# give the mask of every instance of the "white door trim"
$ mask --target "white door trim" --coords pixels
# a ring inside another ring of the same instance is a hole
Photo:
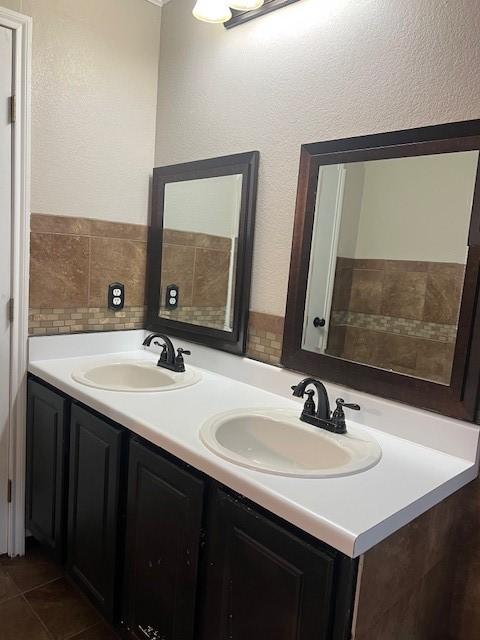
[[[12,296],[14,300],[14,312],[11,333],[12,346],[11,359],[10,428],[9,439],[9,477],[12,481],[12,500],[9,506],[8,536],[7,547],[8,554],[12,556],[24,554],[25,526],[25,448],[27,350],[28,332],[29,246],[30,220],[30,140],[31,118],[31,72],[32,18],[0,7],[0,25],[12,29],[14,36],[14,49],[13,60],[14,88],[16,99],[16,120],[13,131],[12,186]]]

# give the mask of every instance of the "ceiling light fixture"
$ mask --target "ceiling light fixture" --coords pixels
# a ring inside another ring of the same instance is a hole
[[[264,0],[232,0],[228,2],[228,3],[231,8],[237,10],[241,11],[245,11],[254,10],[260,8],[264,4]]]
[[[224,23],[232,18],[232,13],[227,3],[227,0],[197,0],[192,12],[194,17],[201,21],[212,23]]]

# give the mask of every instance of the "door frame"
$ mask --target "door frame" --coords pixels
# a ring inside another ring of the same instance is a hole
[[[8,511],[7,553],[11,556],[23,555],[25,542],[25,469],[26,381],[28,357],[29,258],[31,146],[30,141],[31,119],[31,77],[32,21],[31,17],[0,7],[0,26],[13,30],[13,66],[14,92],[16,103],[16,119],[13,125],[12,156],[12,277],[13,318],[11,326],[10,414],[8,456],[9,477],[12,482],[11,500]]]

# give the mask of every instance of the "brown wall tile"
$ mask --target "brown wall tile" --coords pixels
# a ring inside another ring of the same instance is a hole
[[[451,343],[447,343],[428,340],[418,340],[417,355],[417,364],[416,368],[418,376],[445,384],[449,383],[451,376],[451,372],[455,345]]]
[[[231,248],[231,239],[226,237],[218,236],[202,233],[185,231],[181,231],[173,229],[164,229],[163,234],[163,242],[173,245],[179,245],[213,249],[230,252]]]
[[[193,306],[225,306],[227,299],[229,272],[230,260],[230,253],[208,249],[203,249],[197,248],[195,251],[195,260],[193,290]]]
[[[142,242],[146,242],[148,237],[148,228],[146,225],[142,225],[127,223],[114,222],[92,219],[89,222],[89,235],[97,237],[112,238],[135,240]]]
[[[128,239],[142,241],[147,241],[148,229],[147,225],[142,225],[102,220],[90,218],[56,215],[31,213],[31,231],[39,232],[58,233],[73,235],[79,235]]]
[[[381,309],[383,315],[398,317],[417,319],[422,320],[425,299],[426,283],[426,273],[397,271],[386,272]]]
[[[355,640],[455,640],[459,638],[473,640],[474,636],[457,634],[452,606],[454,592],[455,576],[458,570],[457,549],[465,493],[470,490],[466,487],[439,504],[379,544],[365,555],[358,596]]]
[[[337,261],[337,266],[334,281],[334,285],[332,297],[332,310],[349,310],[352,290],[353,274],[353,269],[349,268],[341,268],[339,263]]]
[[[72,235],[89,235],[90,225],[90,220],[86,218],[52,215],[31,213],[30,226],[32,232],[51,233],[56,233]]]
[[[181,306],[191,306],[193,298],[193,278],[195,259],[195,248],[190,246],[164,244],[162,251],[161,287],[163,296],[165,291],[165,287],[169,284],[176,284],[179,288],[179,297]]]
[[[30,307],[69,307],[86,305],[88,301],[89,249],[89,242],[88,238],[78,236],[43,233],[32,233],[30,251]]]
[[[435,322],[455,325],[458,323],[458,319],[463,288],[464,274],[453,273],[446,271],[435,271],[428,274],[423,319],[428,322]]]
[[[350,303],[350,310],[364,313],[377,314],[381,312],[384,272],[379,270],[360,270],[354,269],[352,281]]]
[[[142,306],[145,301],[146,253],[146,243],[129,240],[106,238],[91,238],[90,288],[88,302],[89,306],[106,306],[108,283],[119,281],[125,284],[125,301],[130,306]]]

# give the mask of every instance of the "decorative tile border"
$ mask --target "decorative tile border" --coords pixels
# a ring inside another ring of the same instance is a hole
[[[440,342],[455,343],[456,339],[457,329],[455,325],[436,323],[410,319],[348,311],[333,311],[332,316],[334,326],[350,326],[401,335],[423,338]]]
[[[255,312],[250,312],[249,318],[247,356],[260,361],[275,365],[279,365],[282,351],[283,333],[284,318],[277,316]]]
[[[172,310],[161,307],[161,316],[167,318],[179,321],[188,322],[192,324],[219,329],[223,330],[224,326],[225,312],[225,307],[203,307],[183,306],[174,310]]]
[[[71,308],[29,309],[29,334],[33,336],[49,335],[133,329],[141,329],[145,327],[145,307],[126,307],[121,311],[114,311],[104,308],[94,307],[90,308],[84,307]]]

